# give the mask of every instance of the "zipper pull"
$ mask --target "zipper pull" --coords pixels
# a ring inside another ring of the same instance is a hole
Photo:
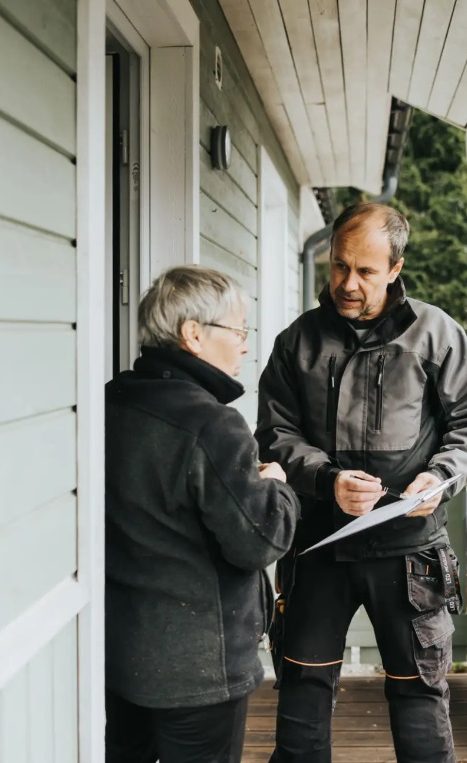
[[[377,367],[378,369],[376,385],[379,388],[382,384],[383,373],[385,360],[385,356],[386,355],[382,354],[378,356],[378,363]]]
[[[335,389],[335,375],[337,356],[333,354],[330,358],[329,365],[329,373],[330,383],[331,389]]]

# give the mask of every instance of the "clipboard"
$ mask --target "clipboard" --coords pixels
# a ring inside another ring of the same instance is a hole
[[[370,511],[368,514],[358,517],[346,525],[317,543],[307,548],[297,555],[300,556],[333,542],[346,538],[350,536],[379,525],[392,519],[409,514],[422,504],[427,502],[463,477],[463,474],[458,474],[453,477],[447,479],[435,487],[426,490],[401,500],[386,505],[378,509]]]

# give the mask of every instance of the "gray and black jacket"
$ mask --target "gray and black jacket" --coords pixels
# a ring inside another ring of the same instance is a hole
[[[215,704],[246,695],[260,683],[263,674],[257,655],[258,640],[267,628],[266,581],[260,570],[282,556],[292,543],[300,504],[291,488],[276,479],[260,480],[257,465],[257,445],[240,413],[224,405],[243,393],[242,386],[221,371],[181,350],[145,348],[133,371],[124,372],[106,386],[106,667],[108,688],[138,705],[167,708]]]
[[[361,343],[353,326],[336,312],[327,287],[322,291],[319,307],[305,313],[278,336],[271,357],[260,381],[258,429],[256,433],[262,459],[279,461],[302,502],[302,519],[297,530],[296,548],[308,547],[352,519],[333,501],[333,484],[339,469],[361,469],[382,479],[383,484],[402,491],[421,471],[430,471],[443,479],[458,473],[467,474],[467,342],[464,330],[440,309],[406,297],[402,281],[399,277],[389,293],[390,307]],[[335,548],[338,559],[400,554],[446,543],[446,510],[442,503],[432,516],[397,519],[342,542]],[[449,493],[449,497],[462,487],[462,481]]]

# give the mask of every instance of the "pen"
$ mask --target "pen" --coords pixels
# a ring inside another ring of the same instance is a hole
[[[396,498],[400,500],[404,499],[406,496],[403,494],[394,490],[393,489],[386,486],[382,486],[381,489],[388,495]],[[360,480],[364,480],[365,479],[356,475],[350,475],[352,478]]]

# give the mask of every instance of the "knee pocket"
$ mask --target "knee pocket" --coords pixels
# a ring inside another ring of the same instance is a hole
[[[440,609],[425,613],[417,617],[412,621],[413,631],[412,636],[415,662],[421,679],[427,686],[432,686],[444,678],[450,666],[452,655],[451,636],[454,630],[453,622],[444,605]]]

